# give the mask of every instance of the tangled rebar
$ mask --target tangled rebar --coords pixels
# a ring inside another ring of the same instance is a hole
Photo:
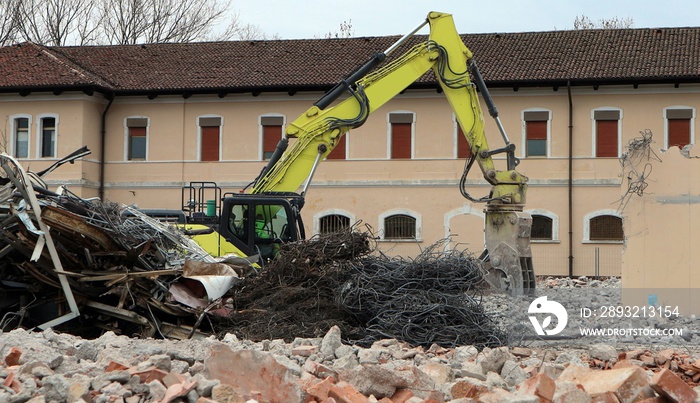
[[[642,196],[648,185],[647,181],[652,171],[653,167],[649,161],[654,160],[661,162],[661,160],[651,147],[653,143],[653,133],[648,129],[640,132],[641,136],[630,140],[620,159],[622,174],[626,175],[628,187],[626,191],[622,196],[619,201],[618,211],[623,211],[630,198],[634,195]]]
[[[313,239],[283,246],[278,258],[256,277],[246,279],[238,284],[234,294],[234,312],[220,330],[234,333],[252,340],[321,336],[333,325],[338,325],[347,341],[361,345],[369,345],[380,339],[395,338],[414,345],[427,346],[438,344],[442,346],[474,345],[480,348],[506,344],[506,335],[482,309],[479,290],[483,285],[480,261],[466,251],[444,251],[444,240],[433,245],[413,259],[388,257],[369,249],[373,236],[366,232],[346,231],[320,236]]]

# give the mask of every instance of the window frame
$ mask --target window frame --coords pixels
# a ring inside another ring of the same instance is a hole
[[[593,109],[591,112],[592,130],[592,151],[591,156],[594,158],[619,158],[621,155],[622,133],[623,110],[621,108],[605,106]],[[598,138],[598,121],[617,121],[617,152],[615,156],[603,156],[599,157],[597,152]],[[604,119],[605,115],[610,114],[614,114],[618,114],[617,119]],[[596,117],[598,114],[599,118]]]
[[[587,244],[623,244],[625,239],[624,224],[624,220],[621,214],[617,210],[607,209],[594,211],[589,213],[584,216],[583,225],[583,239],[582,243]],[[621,220],[623,235],[623,240],[590,240],[590,224],[592,219],[602,216],[613,216]]]
[[[280,140],[285,137],[286,115],[281,114],[271,113],[258,116],[259,136],[259,148],[258,159],[261,161],[267,161],[271,158],[266,158],[265,143],[265,126],[279,126],[280,130],[280,137],[275,144],[275,147]],[[274,149],[268,153],[270,153],[270,157],[274,153]]]
[[[37,158],[48,159],[56,159],[58,146],[57,144],[58,136],[59,118],[58,114],[48,113],[50,114],[41,114],[37,115],[37,123],[36,139],[37,137],[36,154]],[[52,145],[51,156],[43,156],[43,141],[44,119],[54,119],[54,128]]]
[[[522,132],[521,137],[521,158],[549,158],[551,155],[551,127],[552,111],[544,108],[529,108],[521,111]],[[545,155],[529,155],[528,140],[528,122],[546,122],[545,147]]]
[[[533,218],[533,224],[534,222],[534,216],[541,216],[550,219],[552,224],[552,238],[550,239],[531,239],[531,243],[560,243],[559,218],[557,214],[545,209],[532,209],[524,211],[527,213]]]
[[[686,111],[690,112],[689,123],[689,144],[694,145],[695,143],[695,125],[696,109],[693,107],[682,105],[676,105],[674,106],[667,107],[663,109],[664,127],[664,149],[669,149],[670,125],[670,120],[674,120],[674,118],[669,116]],[[680,119],[684,121],[684,118]]]
[[[378,228],[380,236],[379,241],[390,242],[422,242],[422,219],[420,215],[413,211],[405,209],[394,209],[392,210],[386,211],[379,215],[378,220]],[[415,219],[415,238],[387,238],[385,224],[387,218],[400,215],[407,216]]]
[[[416,116],[415,112],[401,110],[388,112],[386,116],[387,122],[387,159],[394,160],[394,159],[401,160],[410,160],[415,159],[415,126]],[[393,133],[395,124],[410,124],[410,156],[407,158],[402,158],[394,157],[393,153],[394,143],[394,137]]]
[[[140,115],[132,115],[124,118],[124,161],[133,161],[137,162],[144,161],[148,161],[149,148],[150,128],[151,119],[149,117]],[[145,128],[145,143],[144,158],[132,158],[131,153],[131,127],[138,128]],[[146,126],[142,126],[134,124],[130,125],[130,120],[140,120],[145,118],[146,122]]]
[[[197,131],[198,135],[197,140],[197,160],[201,162],[218,162],[222,160],[223,138],[223,134],[224,118],[219,115],[202,115],[197,117]],[[218,127],[218,145],[217,160],[203,160],[204,144],[204,127]],[[219,119],[218,126],[210,124],[201,124],[204,123],[210,123],[204,120],[212,120]]]
[[[350,225],[353,225],[357,220],[355,214],[343,209],[326,209],[314,214],[313,219],[313,234],[320,234],[321,227],[320,222],[321,218],[326,216],[333,215],[338,215],[347,217],[350,221]]]
[[[31,150],[31,136],[32,129],[33,119],[32,115],[26,114],[16,114],[9,117],[10,122],[11,138],[9,154],[18,159],[27,159],[31,158],[30,152]],[[27,119],[27,155],[23,157],[19,157],[17,154],[17,131],[17,119]]]

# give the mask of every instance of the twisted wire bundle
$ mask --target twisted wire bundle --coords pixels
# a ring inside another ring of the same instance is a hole
[[[369,345],[380,339],[393,338],[415,345],[428,346],[435,344],[450,346],[471,344],[480,347],[503,345],[506,341],[505,335],[483,310],[478,291],[483,285],[480,262],[467,252],[453,251],[443,252],[444,242],[436,243],[413,259],[391,258],[381,254],[370,254],[371,236],[366,233],[348,231],[321,236],[311,240],[286,245],[277,260],[257,276],[240,282],[233,296],[234,311],[225,330],[253,340],[281,338],[287,340],[297,337],[320,337],[333,325],[338,325],[348,341],[361,345]],[[343,249],[342,253],[331,256],[331,252]]]

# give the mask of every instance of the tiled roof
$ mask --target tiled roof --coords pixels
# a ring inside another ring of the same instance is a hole
[[[215,92],[327,89],[369,59],[372,54],[385,50],[399,37],[365,37],[361,38],[301,40],[254,41],[116,46],[44,47],[28,43],[0,48],[0,91],[15,91],[19,88],[31,89],[50,88],[90,88],[120,93]],[[590,30],[462,35],[464,42],[473,52],[487,83],[491,86],[561,85],[570,79],[574,84],[591,83],[700,82],[700,28],[654,28],[647,29]],[[432,76],[426,75],[418,84],[434,85]]]

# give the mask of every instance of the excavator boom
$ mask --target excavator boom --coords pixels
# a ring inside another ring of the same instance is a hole
[[[478,164],[484,179],[493,186],[490,195],[479,198],[470,197],[461,181],[460,190],[471,202],[486,202],[485,238],[487,250],[481,255],[493,287],[517,293],[534,288],[534,279],[529,242],[531,219],[522,209],[526,200],[527,178],[515,170],[518,161],[514,154],[515,148],[509,141],[471,52],[465,45],[457,32],[451,15],[432,11],[423,23],[385,51],[378,53],[340,82],[286,128],[285,135],[267,165],[249,186],[246,193],[224,205],[224,211],[230,210],[243,200],[257,196],[288,198],[304,184],[303,190],[290,211],[287,204],[262,209],[253,204],[247,204],[260,219],[269,222],[284,210],[292,225],[291,215],[296,214],[303,204],[303,196],[317,166],[334,148],[348,131],[362,125],[372,113],[391,100],[432,69],[470,146],[472,154],[463,178],[474,163]],[[484,131],[484,119],[477,92],[478,87],[506,143],[502,148],[490,149]],[[388,57],[427,23],[430,27],[430,38],[413,46],[398,57]],[[504,171],[496,168],[492,156],[505,153],[507,166]],[[248,225],[243,236],[251,240],[253,227]],[[253,212],[245,213],[248,219],[253,219]],[[289,147],[289,138],[298,139]]]

